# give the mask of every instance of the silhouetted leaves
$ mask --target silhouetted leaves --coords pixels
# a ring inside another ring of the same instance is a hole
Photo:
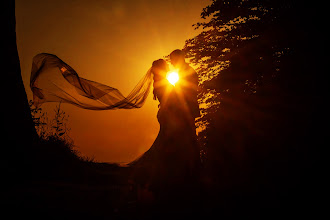
[[[47,112],[43,112],[41,107],[36,107],[34,106],[32,101],[30,100],[29,104],[32,116],[33,121],[37,132],[40,138],[46,140],[52,137],[52,138],[65,140],[67,142],[72,142],[72,141],[68,133],[70,129],[67,124],[69,116],[61,109],[61,103],[60,103],[55,107],[54,111],[54,115],[52,119],[48,118]]]
[[[205,129],[199,133],[203,156],[203,162],[210,177],[221,186],[230,188],[239,184],[238,190],[250,185],[255,187],[262,183],[270,189],[278,186],[286,196],[290,194],[288,189],[301,181],[302,173],[305,168],[306,152],[313,142],[313,137],[317,134],[310,130],[313,124],[317,100],[317,77],[311,75],[315,73],[315,67],[312,62],[315,49],[307,44],[312,36],[310,29],[305,28],[312,23],[295,1],[269,0],[237,0],[231,1],[213,0],[212,4],[203,9],[201,16],[206,21],[195,24],[195,28],[203,28],[202,32],[195,37],[187,40],[184,47],[187,57],[197,68],[202,89],[199,98],[202,109],[202,116],[196,123]],[[295,177],[288,174],[295,169]]]

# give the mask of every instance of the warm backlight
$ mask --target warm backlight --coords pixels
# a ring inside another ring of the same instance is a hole
[[[179,77],[178,73],[173,71],[174,72],[170,72],[167,76],[167,80],[174,86],[178,81],[179,79]]]

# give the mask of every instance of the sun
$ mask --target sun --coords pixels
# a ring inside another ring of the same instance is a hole
[[[169,73],[166,78],[167,78],[168,82],[169,81],[174,87],[175,85],[178,81],[179,80],[179,76],[177,72],[173,71]]]

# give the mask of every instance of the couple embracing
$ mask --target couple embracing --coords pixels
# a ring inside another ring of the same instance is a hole
[[[139,158],[128,165],[133,166],[135,181],[143,187],[147,187],[151,192],[167,194],[167,189],[170,190],[174,189],[178,186],[185,186],[185,188],[198,177],[198,173],[200,165],[200,151],[197,142],[195,123],[195,118],[200,117],[199,106],[197,101],[198,83],[198,76],[194,69],[185,62],[185,57],[183,51],[179,50],[174,50],[170,55],[170,61],[176,70],[179,76],[178,82],[174,85],[171,84],[165,79],[169,71],[169,66],[163,58],[153,62],[151,70],[153,74],[153,91],[154,99],[159,101],[159,110],[157,116],[158,121],[160,125],[160,130],[156,139],[150,149]]]

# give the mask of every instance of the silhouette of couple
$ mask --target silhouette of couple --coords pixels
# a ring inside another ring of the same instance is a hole
[[[155,193],[163,192],[169,193],[164,189],[170,189],[174,186],[183,185],[194,180],[197,176],[200,160],[195,128],[195,118],[200,116],[197,98],[198,77],[196,72],[185,61],[185,57],[183,51],[179,50],[174,50],[170,55],[171,64],[176,68],[180,78],[178,83],[174,86],[167,82],[166,77],[169,70],[169,66],[163,58],[153,62],[151,70],[153,74],[154,88],[153,90],[154,98],[160,101],[157,117],[160,127],[159,134],[150,149],[139,158],[128,165],[133,166],[133,178],[135,182]]]
[[[33,100],[35,105],[39,105],[45,102],[61,102],[73,104],[79,107],[94,110],[125,109],[138,108],[142,107],[148,95],[153,83],[153,91],[154,99],[160,102],[157,117],[160,124],[160,131],[155,141],[149,150],[136,160],[128,165],[133,168],[133,180],[142,187],[147,188],[155,192],[165,188],[165,186],[177,185],[193,179],[199,166],[199,151],[196,138],[195,125],[195,118],[199,116],[199,107],[197,101],[197,94],[198,78],[196,72],[185,61],[185,57],[183,51],[179,50],[174,50],[170,55],[171,64],[177,69],[180,78],[178,83],[174,87],[166,80],[166,76],[169,70],[169,66],[165,60],[161,59],[154,61],[151,67],[143,78],[136,86],[128,96],[124,97],[118,89],[80,77],[75,70],[55,55],[51,54],[43,53],[36,55],[33,60],[30,83],[30,86],[33,93]]]

